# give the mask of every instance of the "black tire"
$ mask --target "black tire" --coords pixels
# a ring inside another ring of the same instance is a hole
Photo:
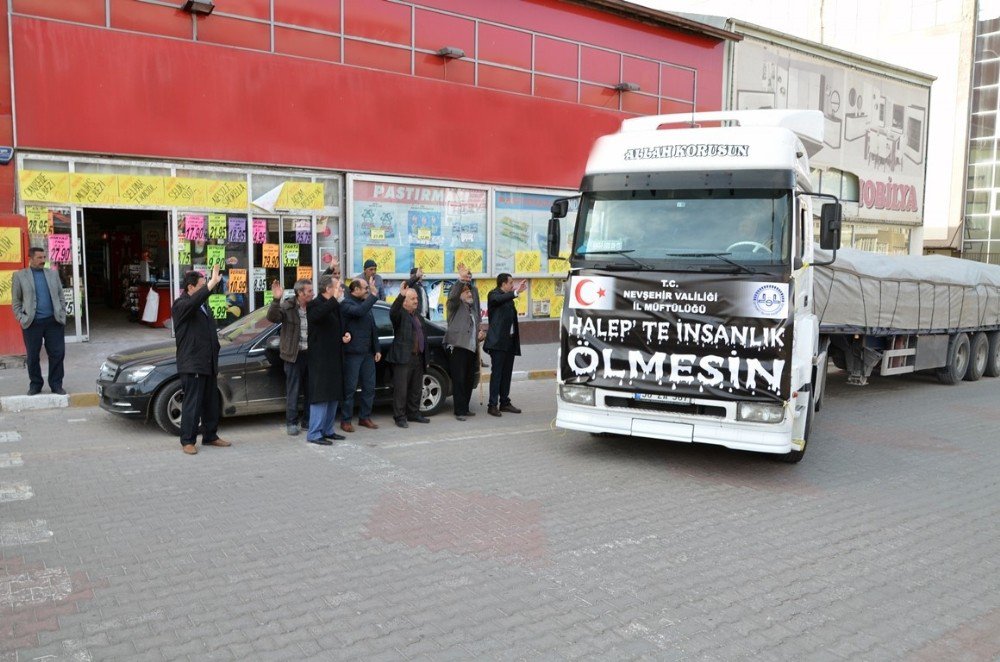
[[[985,333],[979,332],[972,336],[970,345],[969,362],[968,367],[964,376],[964,380],[969,381],[978,381],[984,375],[989,358],[989,341]]]
[[[173,436],[180,436],[181,404],[183,400],[183,390],[179,379],[166,384],[155,396],[152,407],[152,416],[157,425],[167,433]]]
[[[964,377],[969,365],[970,347],[968,335],[963,332],[952,337],[950,341],[946,366],[938,370],[938,378],[943,384],[953,385],[959,383]]]
[[[1000,377],[1000,332],[992,332],[987,334],[988,344],[988,358],[984,374],[989,377]]]
[[[813,386],[819,390],[819,397],[815,400],[814,411],[817,412],[821,411],[825,399],[826,385],[828,375],[829,355],[826,361],[817,367],[817,375]]]
[[[426,416],[435,415],[443,409],[451,390],[450,378],[443,372],[432,365],[424,374],[422,391],[420,403],[420,413]]]
[[[813,392],[810,391],[807,406],[805,426],[803,437],[803,446],[801,450],[793,450],[788,453],[776,456],[781,462],[794,464],[800,462],[803,458],[806,451],[811,433],[811,429],[815,407]]]

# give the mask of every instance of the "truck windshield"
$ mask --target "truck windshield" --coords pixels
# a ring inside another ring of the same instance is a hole
[[[788,264],[790,243],[791,193],[786,190],[742,189],[702,189],[698,190],[645,190],[589,192],[582,196],[573,257],[605,262],[622,253],[654,268],[678,262],[725,267],[734,263],[751,267]]]

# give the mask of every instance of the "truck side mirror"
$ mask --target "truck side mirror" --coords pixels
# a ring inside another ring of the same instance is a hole
[[[547,251],[549,259],[555,259],[560,257],[559,253],[561,233],[560,230],[560,218],[554,215],[549,221],[547,237]],[[555,203],[552,208],[555,210]]]
[[[569,207],[569,198],[560,198],[555,200],[554,200],[551,206],[551,213],[553,218],[557,219],[566,217]]]
[[[836,250],[840,248],[841,240],[841,232],[842,208],[840,203],[828,203],[823,205],[821,209],[820,232],[820,245],[823,250]]]

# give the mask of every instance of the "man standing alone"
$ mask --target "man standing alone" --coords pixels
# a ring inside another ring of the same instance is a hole
[[[344,349],[344,396],[341,420],[341,429],[347,432],[354,432],[352,421],[356,390],[360,381],[361,395],[359,425],[377,430],[378,425],[371,420],[374,397],[376,371],[374,366],[381,358],[375,321],[372,309],[378,299],[369,291],[373,284],[360,279],[356,279],[350,283],[348,295],[343,298],[341,309],[344,331],[350,334],[351,339]]]
[[[401,290],[390,309],[390,316],[394,331],[394,339],[386,360],[393,366],[393,414],[397,427],[408,428],[408,422],[429,423],[429,419],[421,414],[419,409],[422,393],[425,364],[425,339],[422,319],[417,309],[418,299],[416,291],[403,282]]]
[[[492,364],[490,380],[488,414],[500,417],[502,412],[518,414],[522,411],[511,403],[509,395],[513,369],[514,357],[520,355],[519,329],[517,312],[514,301],[526,288],[526,282],[522,280],[515,290],[512,276],[508,273],[502,273],[497,276],[497,287],[488,293],[488,314],[489,326],[484,348],[490,355]]]
[[[454,414],[457,420],[464,421],[466,417],[475,415],[469,408],[474,378],[478,360],[478,342],[484,339],[486,333],[479,331],[480,311],[479,291],[472,282],[471,274],[468,268],[460,264],[458,268],[459,278],[452,286],[447,303],[448,322],[445,343],[449,356],[449,371],[452,377]]]
[[[46,254],[44,249],[32,246],[29,250],[29,267],[15,272],[12,281],[12,310],[21,327],[27,356],[26,360],[29,378],[29,395],[35,395],[41,392],[43,384],[40,362],[40,355],[43,342],[48,356],[48,383],[53,394],[66,395],[62,385],[64,373],[66,311],[62,304],[62,286],[58,273],[54,270],[45,268]]]
[[[286,431],[288,435],[298,435],[300,420],[303,429],[308,429],[309,425],[308,350],[308,325],[306,311],[308,303],[313,299],[313,286],[309,279],[299,279],[293,286],[295,297],[282,300],[284,292],[276,279],[272,285],[273,300],[268,309],[266,316],[269,321],[281,324],[279,353],[284,365],[286,380]],[[300,419],[298,406],[300,391],[303,395],[305,403],[304,411]]]
[[[200,423],[203,446],[229,447],[231,443],[218,437],[217,431],[221,414],[217,380],[220,345],[215,321],[206,305],[211,291],[221,281],[220,266],[215,263],[209,281],[197,271],[186,271],[182,281],[184,292],[173,302],[172,314],[177,352],[177,367],[183,391],[180,440],[183,452],[194,455],[198,452],[195,445]]]

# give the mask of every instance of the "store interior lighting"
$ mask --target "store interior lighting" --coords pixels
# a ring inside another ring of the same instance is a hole
[[[465,53],[463,49],[449,46],[445,46],[436,51],[436,55],[449,59],[459,59],[464,57]]]
[[[636,83],[628,82],[620,82],[614,86],[614,90],[621,92],[627,91],[630,92],[638,92],[640,89],[640,85]]]
[[[181,8],[182,10],[193,14],[206,16],[212,14],[215,8],[214,0],[185,0],[185,1]]]

